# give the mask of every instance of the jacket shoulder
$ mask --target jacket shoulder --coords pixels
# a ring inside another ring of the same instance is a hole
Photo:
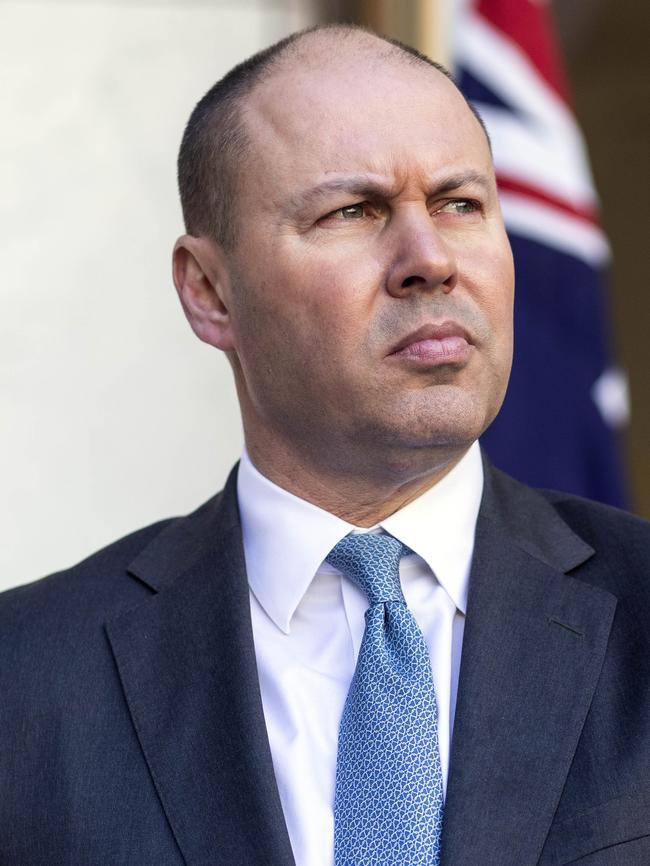
[[[72,622],[76,614],[86,617],[97,611],[104,618],[136,604],[158,588],[139,574],[138,563],[151,559],[157,572],[163,575],[170,567],[170,560],[180,568],[188,553],[200,547],[202,537],[209,534],[218,520],[225,491],[221,491],[189,515],[165,519],[135,531],[101,549],[70,568],[52,574],[35,581],[0,593],[0,626],[5,619],[16,620],[23,613],[31,617],[54,616],[57,610],[62,611],[62,621]]]
[[[136,602],[145,594],[150,594],[128,575],[128,564],[163,531],[177,522],[180,518],[170,518],[152,524],[127,535],[94,553],[74,566],[0,593],[0,623],[6,627],[27,621],[34,624],[45,619],[56,619],[61,615],[61,622],[79,616],[86,618],[92,614],[93,609],[106,613],[120,603]]]
[[[498,521],[519,544],[549,563],[613,593],[617,597],[625,596],[645,598],[650,607],[650,523],[626,511],[565,492],[532,488],[503,473],[488,462],[486,466],[486,512]]]
[[[578,496],[551,490],[539,490],[540,494],[544,496],[568,525],[597,550],[601,551],[611,549],[633,557],[638,555],[642,561],[649,563],[650,551],[650,522],[629,512]]]
[[[70,568],[0,593],[0,692],[25,690],[27,684],[42,681],[42,688],[53,689],[50,673],[57,671],[58,688],[72,670],[87,671],[86,688],[94,688],[94,678],[110,677],[106,667],[108,658],[105,625],[111,619],[138,606],[156,593],[157,587],[139,573],[137,564],[151,560],[154,575],[164,575],[172,559],[182,572],[184,563],[200,545],[200,536],[214,525],[214,517],[220,513],[221,493],[190,515],[163,520],[136,531],[114,542]]]
[[[553,491],[540,491],[564,522],[595,551],[595,556],[575,575],[611,592],[619,601],[619,611],[626,610],[642,630],[647,633],[647,617],[650,613],[650,523],[637,516],[619,509],[579,497]]]
[[[578,536],[597,551],[622,545],[627,548],[632,542],[647,562],[650,551],[650,522],[627,511],[563,491],[530,487],[495,467],[484,457],[486,485],[492,503],[497,502],[501,516],[510,524],[520,525],[524,520],[526,532],[530,533],[551,512],[559,518]]]

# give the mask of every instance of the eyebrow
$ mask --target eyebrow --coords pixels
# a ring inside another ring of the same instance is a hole
[[[294,212],[299,212],[334,193],[343,192],[358,198],[390,198],[394,196],[396,191],[394,184],[382,180],[373,175],[361,174],[336,176],[296,194],[289,199],[287,209]],[[428,197],[449,193],[469,185],[477,185],[488,191],[490,185],[488,178],[479,172],[470,170],[445,177],[434,184],[428,193]]]

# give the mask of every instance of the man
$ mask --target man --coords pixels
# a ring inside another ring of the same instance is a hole
[[[236,68],[200,102],[188,124],[178,164],[187,231],[174,250],[174,280],[187,317],[197,336],[226,353],[235,373],[247,449],[223,492],[192,515],[141,530],[66,572],[5,594],[0,605],[3,747],[0,771],[0,862],[14,866],[42,864],[227,864],[233,866],[420,864],[517,866],[570,863],[637,866],[650,862],[650,708],[648,704],[648,526],[635,518],[566,495],[533,493],[482,462],[476,440],[500,409],[511,363],[513,268],[498,203],[488,141],[480,122],[443,71],[404,48],[354,28],[335,27],[301,33]]]

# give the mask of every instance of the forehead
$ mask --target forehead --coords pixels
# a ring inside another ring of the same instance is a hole
[[[344,40],[342,44],[285,62],[254,90],[246,103],[243,114],[250,145],[246,171],[267,193],[273,188],[297,187],[329,172],[362,171],[394,175],[415,173],[436,174],[441,171],[490,171],[491,160],[484,132],[455,86],[442,73],[422,62],[410,62],[386,51],[368,50],[368,46]]]

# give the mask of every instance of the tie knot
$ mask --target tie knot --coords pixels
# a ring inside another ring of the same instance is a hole
[[[399,573],[399,563],[402,556],[411,552],[408,548],[390,534],[349,534],[338,542],[326,558],[328,562],[356,583],[366,594],[371,604],[393,601],[404,602]]]

